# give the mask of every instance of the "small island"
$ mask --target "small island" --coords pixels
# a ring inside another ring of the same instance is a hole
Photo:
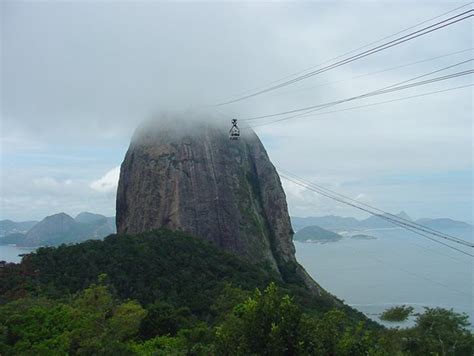
[[[368,235],[362,234],[358,234],[350,236],[350,238],[360,240],[373,240],[377,239],[376,237]]]
[[[327,230],[315,225],[309,226],[303,228],[295,233],[294,238],[295,241],[304,242],[318,243],[322,243],[335,242],[340,240],[344,237],[332,231]]]

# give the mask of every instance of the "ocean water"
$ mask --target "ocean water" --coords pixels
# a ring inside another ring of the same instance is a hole
[[[17,263],[21,261],[21,256],[22,254],[26,254],[30,252],[36,250],[33,248],[27,248],[19,247],[12,245],[0,245],[0,261],[14,262]]]
[[[378,238],[373,240],[359,240],[347,238],[333,243],[295,243],[298,260],[318,283],[328,291],[376,321],[381,322],[378,317],[382,311],[391,306],[404,304],[413,306],[416,312],[423,311],[423,307],[441,307],[469,314],[471,323],[474,323],[473,288],[473,258],[449,249],[408,231],[400,229],[381,229],[362,232]],[[473,228],[442,231],[473,242]],[[388,326],[397,326],[404,327],[413,324],[413,318],[403,323],[382,323]],[[468,252],[473,253],[472,249],[464,248]]]

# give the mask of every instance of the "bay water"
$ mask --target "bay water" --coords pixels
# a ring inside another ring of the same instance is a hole
[[[392,323],[382,322],[378,317],[386,308],[397,305],[412,305],[416,312],[422,312],[424,307],[441,307],[469,315],[471,324],[474,323],[473,286],[473,258],[462,254],[403,229],[378,229],[362,232],[377,239],[366,240],[347,237],[339,241],[328,243],[295,243],[298,260],[318,283],[329,292],[344,300],[348,304],[361,311],[373,319],[388,326],[408,326],[413,324],[414,317],[403,323]],[[473,228],[443,230],[443,232],[473,242]],[[472,254],[472,249],[462,248]],[[458,248],[462,246],[455,244],[450,244]],[[443,242],[448,242],[439,238]]]

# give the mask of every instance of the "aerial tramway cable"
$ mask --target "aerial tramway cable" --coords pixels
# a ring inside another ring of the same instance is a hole
[[[391,218],[377,213],[369,209],[347,201],[338,197],[323,191],[310,186],[302,182],[288,176],[284,174],[280,174],[281,177],[298,185],[306,189],[331,199],[366,212],[372,215],[377,216],[383,219],[412,232],[430,240],[434,242],[471,257],[474,257],[474,255],[458,248],[438,240],[434,238],[414,227],[397,220]],[[464,244],[457,240],[453,240],[445,238],[447,240],[458,243]]]
[[[466,241],[394,215],[321,187],[307,182],[296,176],[291,177],[282,173],[282,177],[311,191],[366,212],[419,235],[432,241],[474,258],[474,255],[431,237],[435,236],[463,246],[473,248],[474,245]],[[327,66],[265,89],[225,102],[215,105],[218,106],[244,100],[297,82],[379,52],[408,41],[449,26],[472,17],[474,10],[471,9],[403,36]],[[394,84],[380,89],[356,96],[335,101],[277,113],[248,118],[243,120],[248,121],[295,113],[299,114],[274,121],[281,121],[303,116],[307,116],[312,112],[350,101],[407,89],[463,76],[473,74],[474,70],[468,70],[412,83],[404,84],[471,61],[470,59],[465,61]],[[235,118],[232,124],[236,127],[236,122]],[[418,96],[431,94],[436,92],[422,94]],[[438,92],[457,89],[452,88]],[[457,8],[462,8],[470,4]]]
[[[434,24],[400,37],[396,39],[375,47],[332,64],[316,70],[279,84],[232,100],[216,104],[215,106],[220,106],[240,101],[278,89],[295,83],[308,78],[352,62],[395,46],[419,37],[441,29],[459,22],[470,18],[474,16],[474,10],[470,9],[447,19],[440,21]]]
[[[470,57],[470,59],[459,62],[427,73],[380,88],[369,92],[346,98],[320,104],[313,105],[275,113],[245,118],[241,121],[252,121],[272,117],[296,113],[304,111],[307,113],[314,109],[324,108],[351,101],[367,98],[373,96],[385,94],[396,91],[403,90],[422,85],[430,84],[434,82],[446,80],[457,77],[472,74],[474,70],[468,70],[449,74],[445,76],[437,77],[430,79],[409,84],[405,84],[414,81],[414,80],[429,76],[452,68],[472,62],[474,59]]]
[[[323,82],[312,86],[289,90],[282,92],[275,93],[270,97],[277,96],[311,90],[317,88],[329,85],[336,84],[368,77],[391,71],[412,66],[423,63],[425,63],[452,56],[468,52],[474,50],[474,47],[464,49],[452,52],[437,56],[406,63],[399,65],[378,70],[354,76],[349,78],[334,80],[335,81]]]
[[[431,18],[427,19],[403,29],[397,32],[366,44],[354,49],[332,58],[326,60],[318,64],[293,73],[285,76],[276,80],[269,82],[265,85],[258,86],[254,90],[257,90],[273,84],[287,79],[319,67],[326,64],[341,58],[378,43],[408,31],[416,28],[422,25],[464,8],[470,6],[474,3],[473,1],[465,4]],[[249,93],[253,90],[248,90],[240,95],[242,96]]]
[[[408,85],[396,87],[389,89],[377,92],[370,95],[366,95],[348,98],[347,100],[341,100],[324,104],[316,105],[312,107],[315,109],[308,110],[302,113],[274,120],[261,125],[254,125],[250,127],[262,126],[279,122],[307,116],[311,113],[316,111],[323,110],[329,107],[358,99],[362,99],[368,97],[376,95],[380,95],[396,91],[408,89],[414,87],[425,85],[441,81],[443,81],[467,75],[474,74],[474,70],[466,70],[468,71],[459,72],[448,75],[410,84]]]
[[[434,91],[393,99],[379,102],[356,106],[336,110],[320,112],[316,113],[311,112],[296,116],[302,118],[311,118],[317,116],[322,116],[330,114],[348,111],[381,105],[387,104],[395,102],[407,100],[415,98],[423,97],[437,94],[470,87],[474,87],[474,83],[465,85]],[[276,122],[286,120],[286,118],[283,119],[270,121],[257,124],[253,124],[250,126],[243,127],[243,129],[255,128],[272,124]]]
[[[329,189],[300,177],[281,168],[276,167],[278,171],[282,171],[285,175],[289,176],[317,189],[319,189],[329,194],[340,197],[341,199],[345,199],[366,207],[386,216],[390,217],[392,219],[396,220],[420,230],[434,235],[443,238],[451,239],[468,247],[474,248],[474,244],[459,238],[428,227],[419,223],[414,222],[392,214],[387,212],[383,210],[370,205],[351,198],[342,194],[333,191]]]
[[[433,78],[433,79],[411,84],[406,86],[397,87],[370,95],[361,97],[361,96],[349,98],[349,100],[341,100],[324,104],[316,105],[313,109],[294,115],[277,119],[267,122],[260,124],[252,125],[248,127],[254,128],[259,126],[263,126],[293,119],[315,115],[318,115],[312,113],[343,103],[376,95],[380,95],[396,91],[403,90],[422,85],[425,85],[441,81],[443,81],[467,75],[473,74],[474,70],[468,70],[437,78]],[[469,84],[468,85],[432,92],[431,94],[452,90],[463,87],[469,87],[473,85]],[[424,94],[414,95],[406,98],[420,97],[419,96],[429,95],[431,93],[426,93]],[[382,103],[392,102],[397,101],[402,99],[394,99]],[[375,104],[364,105],[367,106],[372,106]]]

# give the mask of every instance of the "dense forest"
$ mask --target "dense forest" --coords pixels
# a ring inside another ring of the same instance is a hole
[[[474,342],[466,316],[442,309],[427,309],[416,317],[416,325],[408,329],[386,329],[328,295],[314,295],[295,279],[292,283],[285,282],[268,266],[258,265],[224,252],[199,239],[177,232],[162,230],[133,236],[111,235],[103,241],[89,241],[74,245],[63,245],[56,248],[41,248],[23,258],[21,264],[5,263],[0,264],[0,355],[260,355],[472,355]]]

